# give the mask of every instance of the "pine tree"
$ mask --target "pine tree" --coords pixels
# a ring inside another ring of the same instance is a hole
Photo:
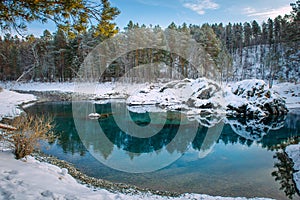
[[[177,27],[175,23],[173,21],[168,27],[168,29],[175,30],[177,30]]]
[[[232,54],[234,49],[234,45],[233,43],[234,37],[232,28],[232,24],[230,23],[227,25],[226,26],[225,30],[226,28],[225,34],[226,46],[229,51],[229,53],[231,53]]]
[[[110,37],[118,33],[118,30],[115,23],[112,23],[112,20],[114,20],[116,16],[120,14],[120,11],[116,8],[111,6],[108,0],[101,0],[102,6],[103,6],[101,11],[100,20],[98,24],[96,30],[98,31],[95,31],[94,36],[98,36],[101,35],[106,37]]]
[[[251,44],[252,36],[251,38],[252,34],[252,29],[250,23],[246,22],[245,22],[243,26],[244,28],[243,27],[244,33],[244,47],[250,46]]]
[[[271,48],[272,43],[273,45],[274,43],[274,23],[272,19],[270,18],[269,17],[267,25],[268,29],[268,43]]]
[[[257,47],[260,41],[259,42],[261,35],[261,29],[258,23],[256,23],[258,22],[254,20],[252,23],[252,34],[254,38],[253,44],[257,46],[255,47]]]
[[[261,44],[267,44],[268,42],[268,26],[264,21],[262,24],[262,31]]]
[[[283,17],[279,16],[275,18],[274,21],[274,39],[276,44],[280,44],[278,43],[282,42],[281,37],[281,27],[282,29],[281,24],[282,18]]]
[[[58,29],[54,36],[54,42],[53,40],[54,50],[55,61],[56,71],[56,77],[60,78],[59,79],[59,81],[65,81],[65,76],[67,65],[67,50],[68,48],[67,39],[62,29]]]
[[[60,1],[38,0],[33,1],[31,0],[24,0],[20,1],[2,0],[0,3],[0,29],[3,31],[13,29],[20,33],[25,29],[27,24],[34,21],[45,23],[50,20],[56,24],[61,29],[68,33],[70,37],[74,37],[75,34],[85,32],[89,26],[95,20],[98,24],[97,28],[100,33],[106,36],[116,33],[115,24],[111,22],[120,12],[117,8],[111,7],[108,0],[101,0],[101,4],[91,0],[77,1]]]

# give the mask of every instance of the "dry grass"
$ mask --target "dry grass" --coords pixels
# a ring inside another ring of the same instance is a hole
[[[12,126],[16,128],[16,130],[10,131],[7,132],[6,139],[11,142],[14,148],[14,152],[17,159],[21,159],[30,154],[39,146],[39,142],[42,140],[51,138],[53,135],[51,131],[53,124],[53,119],[50,117],[41,116],[43,117],[33,116],[26,116],[22,115],[22,116],[15,118],[12,123]]]
[[[1,88],[0,86],[0,92],[4,91],[3,90],[2,86]]]

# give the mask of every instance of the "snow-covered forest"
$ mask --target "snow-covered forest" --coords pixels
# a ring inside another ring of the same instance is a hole
[[[300,72],[299,66],[300,58],[300,54],[299,47],[300,43],[299,14],[296,9],[289,15],[279,16],[274,19],[269,19],[261,24],[256,21],[241,23],[216,24],[188,25],[185,23],[178,25],[171,23],[168,28],[179,32],[190,33],[196,42],[200,43],[212,59],[213,63],[222,76],[223,81],[235,81],[253,78],[269,81],[276,80],[280,81],[299,82]],[[0,38],[0,80],[4,81],[15,80],[54,81],[68,81],[74,79],[81,64],[90,51],[98,44],[107,39],[107,36],[101,35],[95,36],[95,29],[90,29],[85,33],[76,35],[75,37],[69,37],[62,29],[58,29],[56,32],[52,33],[46,29],[41,37],[30,35],[24,38],[7,34]],[[153,49],[144,49],[131,52],[119,59],[115,60],[111,65],[115,68],[107,72],[101,80],[111,80],[111,77],[119,77],[123,75],[126,69],[143,64],[163,61],[168,65],[180,69],[183,76],[193,78],[189,76],[189,72],[188,63],[175,55],[170,53]],[[159,25],[148,27],[130,21],[122,32],[127,32],[136,28],[149,29],[155,32],[163,29]]]

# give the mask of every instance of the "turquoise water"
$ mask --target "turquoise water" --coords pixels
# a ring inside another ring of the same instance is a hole
[[[261,121],[238,119],[228,119],[226,124],[220,123],[211,128],[189,121],[185,116],[178,112],[158,113],[140,113],[124,112],[125,104],[115,104],[113,110],[110,104],[94,104],[87,102],[78,102],[75,108],[88,106],[98,113],[112,113],[102,119],[92,120],[87,117],[91,110],[78,112],[73,117],[72,102],[49,102],[37,104],[26,109],[28,113],[47,114],[54,116],[55,124],[55,131],[58,137],[53,143],[42,144],[42,148],[44,152],[73,163],[77,168],[88,175],[116,182],[121,182],[158,190],[165,190],[185,193],[186,192],[203,193],[211,195],[257,197],[267,197],[279,199],[299,198],[291,177],[292,172],[278,167],[290,165],[289,161],[277,158],[285,157],[282,151],[284,144],[292,141],[299,142],[300,130],[300,114],[290,114],[285,118],[266,119]]]

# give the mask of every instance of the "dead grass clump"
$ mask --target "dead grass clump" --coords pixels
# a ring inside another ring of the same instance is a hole
[[[34,116],[30,115],[28,116],[22,115],[22,116],[15,118],[12,123],[12,126],[16,128],[16,130],[7,132],[7,138],[12,144],[14,148],[14,152],[16,159],[20,159],[25,157],[25,156],[29,155],[39,146],[39,142],[52,137],[53,120],[51,117],[39,116]]]

